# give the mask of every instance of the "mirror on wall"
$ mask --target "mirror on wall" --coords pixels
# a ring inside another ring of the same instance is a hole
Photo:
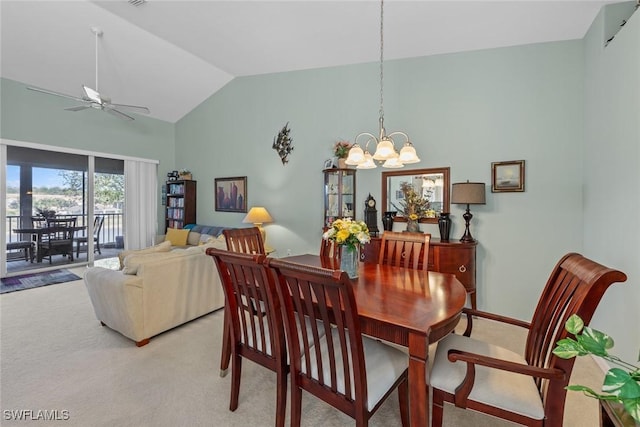
[[[382,207],[384,211],[399,211],[403,194],[401,190],[401,184],[407,182],[411,184],[415,190],[430,202],[430,208],[429,217],[421,219],[420,222],[425,223],[437,223],[437,218],[441,212],[450,212],[449,197],[450,181],[449,183],[450,168],[440,168],[418,169],[396,171],[382,172]],[[399,212],[394,220],[401,222],[406,221]]]

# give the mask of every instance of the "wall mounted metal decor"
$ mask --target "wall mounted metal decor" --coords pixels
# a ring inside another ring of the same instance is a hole
[[[292,145],[292,139],[290,136],[290,128],[288,128],[288,121],[276,137],[274,137],[272,148],[277,151],[284,166],[288,162],[288,158],[289,154],[293,151],[294,147]]]

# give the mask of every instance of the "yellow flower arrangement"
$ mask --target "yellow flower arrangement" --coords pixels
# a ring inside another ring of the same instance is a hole
[[[332,223],[330,227],[323,235],[323,239],[335,241],[339,245],[349,246],[350,250],[354,250],[356,245],[370,243],[370,235],[367,225],[362,221],[356,221],[350,218],[345,218],[343,219],[337,219]]]

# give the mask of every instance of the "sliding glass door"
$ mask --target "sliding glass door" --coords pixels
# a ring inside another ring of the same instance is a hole
[[[6,248],[6,271],[10,273],[91,262],[97,257],[115,256],[115,249],[122,237],[124,193],[124,160],[113,159],[15,146],[7,146],[6,157],[6,182],[5,195],[6,228],[5,232]],[[59,219],[68,218],[76,219],[72,251],[66,249],[45,259],[47,233],[41,229],[53,218]]]

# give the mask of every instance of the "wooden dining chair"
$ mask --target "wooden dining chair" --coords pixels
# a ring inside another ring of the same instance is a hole
[[[250,227],[248,228],[241,228],[227,229],[223,230],[223,236],[224,234],[228,250],[234,252],[254,254],[266,254],[263,238],[259,228],[257,227]]]
[[[222,231],[224,235],[228,251],[239,253],[254,254],[266,254],[262,234],[257,226],[256,227],[242,228],[226,229]],[[227,374],[231,356],[231,348],[230,327],[225,309],[225,313],[223,325],[223,341],[220,366],[220,376],[224,377]]]
[[[38,260],[48,258],[51,265],[53,255],[59,255],[68,256],[71,262],[74,260],[73,253],[73,245],[75,229],[77,217],[71,217],[67,218],[47,218],[47,232],[42,234],[42,238],[38,243]]]
[[[367,426],[369,419],[393,391],[398,387],[402,426],[408,425],[409,419],[407,374],[408,358],[402,351],[381,342],[362,335],[357,308],[350,279],[346,272],[313,267],[270,258],[265,261],[275,271],[278,281],[276,288],[281,306],[291,363],[291,426],[299,426],[301,421],[301,408],[302,390],[306,391],[355,419],[357,426]],[[306,319],[310,319],[310,328],[304,329],[297,326]]]
[[[424,233],[409,233],[385,231],[382,235],[381,245],[379,255],[378,264],[385,264],[407,268],[428,270],[428,259],[429,247],[431,235]]]
[[[321,239],[320,254],[321,257],[331,258],[340,261],[341,252],[340,247],[334,240],[323,239]]]
[[[572,314],[577,314],[588,324],[605,291],[613,283],[626,281],[626,275],[619,271],[608,268],[575,253],[569,253],[560,259],[551,274],[542,293],[530,323],[499,315],[470,309],[464,309],[467,319],[467,327],[463,335],[451,334],[438,343],[430,380],[433,391],[433,427],[442,426],[444,402],[454,403],[457,407],[481,412],[527,426],[562,427],[566,392],[565,388],[570,378],[575,358],[561,359],[551,353],[556,343],[568,335],[563,325]],[[470,337],[473,317],[484,318],[525,328],[528,332],[523,356],[491,343],[480,341]]]
[[[280,427],[284,426],[286,406],[287,384],[286,378],[289,371],[282,317],[280,313],[279,301],[275,294],[275,279],[272,273],[263,263],[266,256],[262,254],[251,254],[237,253],[211,248],[206,253],[214,258],[224,290],[226,302],[225,318],[229,325],[232,368],[230,410],[236,411],[238,403],[241,376],[242,358],[247,359],[276,372],[277,389],[276,396],[276,426]],[[256,311],[256,305],[264,308]]]

